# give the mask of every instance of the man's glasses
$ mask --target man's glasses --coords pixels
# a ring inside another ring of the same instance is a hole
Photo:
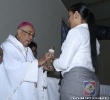
[[[34,39],[35,37],[35,33],[28,32],[21,29],[20,30],[22,31],[28,34],[28,35],[33,37]]]

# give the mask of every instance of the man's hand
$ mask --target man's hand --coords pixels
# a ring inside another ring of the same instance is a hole
[[[49,71],[54,71],[53,63],[54,57],[54,53],[50,52],[46,53],[45,52],[44,58],[46,59],[46,63],[43,64],[44,67],[43,68],[44,70]]]
[[[54,58],[54,54],[50,52],[46,52],[48,53],[45,53],[43,57],[38,60],[38,66],[42,65],[43,67],[44,65],[49,59],[53,59]]]
[[[3,58],[3,51],[1,47],[0,48],[0,64],[2,62]]]
[[[46,61],[50,59],[53,59],[54,57],[54,53],[50,52],[46,52],[48,53],[45,53],[44,57]]]

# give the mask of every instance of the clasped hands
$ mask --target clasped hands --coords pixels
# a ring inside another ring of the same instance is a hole
[[[43,70],[50,71],[54,71],[53,62],[55,60],[54,53],[50,52],[46,52],[48,53],[45,53],[44,57],[46,60],[46,61],[43,65]]]

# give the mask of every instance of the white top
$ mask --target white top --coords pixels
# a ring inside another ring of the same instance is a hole
[[[56,70],[58,71],[62,71],[62,75],[66,72],[67,72],[74,67],[78,66],[83,67],[85,67],[92,71],[94,71],[94,69],[92,65],[91,56],[90,40],[90,36],[88,28],[88,25],[86,24],[81,24],[79,25],[74,28],[70,29],[70,30],[67,35],[67,37],[63,44],[61,49],[62,51],[62,53],[61,53],[59,58],[55,60],[54,60],[53,64]],[[96,42],[97,48],[97,52],[99,55],[99,48],[100,46],[97,40]]]

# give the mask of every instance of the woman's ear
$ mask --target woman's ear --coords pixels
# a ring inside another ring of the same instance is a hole
[[[80,15],[78,11],[75,11],[74,15],[76,19],[77,18],[80,16]]]

